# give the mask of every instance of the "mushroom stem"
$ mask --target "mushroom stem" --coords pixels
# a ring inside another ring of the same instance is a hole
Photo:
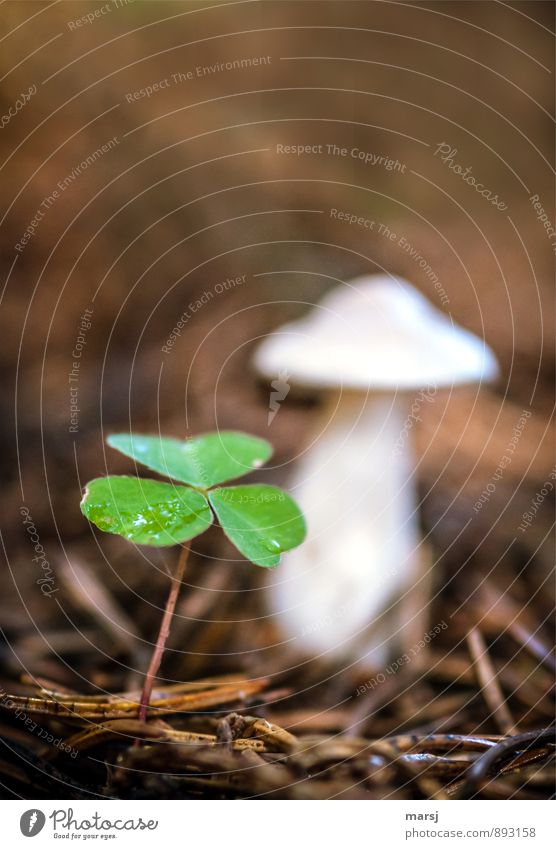
[[[290,638],[295,637],[301,652],[328,652],[353,657],[354,649],[372,666],[383,664],[391,654],[392,644],[400,641],[399,601],[414,581],[418,564],[419,537],[414,474],[415,468],[410,441],[410,431],[418,414],[408,415],[408,401],[389,393],[345,392],[329,396],[312,441],[299,463],[291,488],[307,517],[309,536],[304,546],[286,555],[271,590],[271,604],[278,623]]]

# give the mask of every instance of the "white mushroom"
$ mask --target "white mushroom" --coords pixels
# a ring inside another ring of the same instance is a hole
[[[399,621],[399,599],[407,594],[419,573],[420,547],[416,493],[416,473],[409,433],[422,407],[433,401],[437,388],[491,379],[498,373],[495,357],[483,341],[454,324],[405,281],[384,276],[362,277],[327,295],[305,319],[284,326],[265,339],[256,352],[255,363],[259,372],[272,379],[286,372],[292,384],[327,390],[326,402],[308,446],[302,450],[290,488],[307,515],[309,534],[304,545],[285,556],[279,570],[274,571],[268,597],[272,612],[285,637],[294,640],[304,654],[329,652],[340,658],[364,657],[372,665],[381,665],[404,640],[404,623]]]

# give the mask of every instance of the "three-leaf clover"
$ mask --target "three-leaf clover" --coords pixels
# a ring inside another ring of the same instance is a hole
[[[101,530],[121,536],[135,543],[157,546],[181,544],[201,534],[212,524],[214,511],[224,532],[245,558],[260,566],[271,567],[278,564],[281,553],[299,545],[305,537],[305,523],[302,513],[291,497],[279,488],[262,484],[223,487],[219,485],[244,475],[258,468],[270,458],[273,448],[267,441],[239,432],[226,431],[210,433],[186,440],[129,434],[111,435],[107,441],[109,445],[144,466],[177,482],[170,483],[130,476],[110,476],[93,480],[87,485],[81,505],[82,513]]]
[[[154,681],[159,669],[190,548],[182,545],[207,530],[216,515],[225,534],[246,558],[259,566],[272,567],[278,564],[281,553],[300,545],[306,534],[305,520],[299,508],[290,496],[279,488],[262,484],[231,486],[220,485],[257,469],[271,457],[272,447],[267,441],[239,432],[226,431],[210,433],[183,441],[177,439],[131,434],[116,434],[107,439],[109,445],[149,469],[171,479],[171,483],[131,476],[109,476],[88,482],[81,504],[82,513],[101,530],[118,535],[138,544],[161,546],[180,544],[182,548],[171,586],[150,664],[146,674],[138,714],[140,720],[146,721]]]

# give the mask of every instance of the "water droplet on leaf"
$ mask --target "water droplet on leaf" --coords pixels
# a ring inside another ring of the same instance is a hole
[[[265,548],[273,553],[279,553],[283,551],[282,545],[277,541],[273,539],[264,540],[263,544]]]

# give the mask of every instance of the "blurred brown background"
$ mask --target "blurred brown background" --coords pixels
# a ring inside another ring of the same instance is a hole
[[[117,538],[96,538],[78,510],[82,484],[105,471],[129,472],[129,463],[104,449],[104,432],[131,427],[181,436],[219,427],[243,429],[270,438],[276,447],[276,465],[263,479],[285,484],[318,400],[293,391],[268,428],[268,386],[253,374],[250,359],[258,338],[316,302],[335,281],[381,270],[406,277],[454,320],[487,339],[502,364],[497,386],[443,394],[424,410],[417,435],[424,528],[441,564],[440,584],[456,573],[468,592],[476,575],[495,574],[501,564],[526,577],[519,604],[538,591],[550,570],[552,503],[550,495],[525,533],[516,531],[522,515],[553,470],[553,251],[530,197],[535,194],[553,224],[553,5],[545,2],[392,3],[388,2],[110,3],[7,2],[1,6],[5,38],[0,60],[2,129],[2,368],[1,451],[5,567],[1,607],[4,631],[3,668],[14,678],[24,669],[71,685],[125,686],[141,664],[128,639],[99,612],[98,585],[105,586],[139,637],[152,638],[166,591],[171,552],[138,552]],[[172,644],[176,650],[165,662],[172,677],[265,664],[250,653],[270,640],[263,623],[259,574],[236,561],[217,530],[199,539]],[[38,592],[32,554],[18,509],[28,506],[60,587],[54,605]],[[372,219],[406,238],[426,260],[448,297],[446,304],[417,261],[379,232],[333,219],[331,207]],[[524,409],[533,413],[490,502],[476,515],[472,507],[493,475]],[[508,207],[498,210],[434,154],[441,142],[458,150],[454,157]],[[78,415],[71,433],[69,373],[83,312],[93,310],[78,368]],[[347,156],[278,154],[277,145],[328,145],[348,148]],[[399,170],[364,163],[348,154],[354,148],[399,161]],[[93,580],[92,598],[77,590],[72,570],[80,568]],[[185,311],[191,313],[169,354],[161,350]],[[245,274],[245,282],[214,295],[216,283]],[[21,251],[15,249],[39,210],[44,213]],[[23,92],[34,92],[16,115],[9,112]],[[188,305],[208,291],[207,302],[193,314]],[[252,618],[254,627],[233,628],[233,620]],[[160,84],[149,96],[140,90]]]

